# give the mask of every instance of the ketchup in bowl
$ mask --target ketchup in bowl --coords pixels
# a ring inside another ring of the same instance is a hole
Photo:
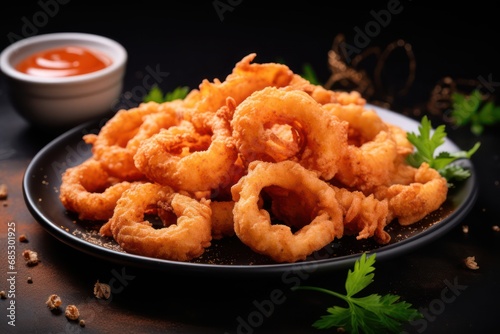
[[[17,70],[30,75],[42,77],[65,77],[91,73],[103,69],[111,64],[111,59],[101,53],[79,46],[68,46],[50,49],[35,53],[21,61],[16,67]]]

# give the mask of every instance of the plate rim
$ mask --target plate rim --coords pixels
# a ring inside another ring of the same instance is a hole
[[[25,170],[22,181],[22,189],[24,200],[31,214],[35,219],[47,232],[60,241],[73,248],[100,259],[117,263],[148,269],[159,270],[182,269],[182,273],[203,272],[204,275],[212,274],[228,276],[253,275],[261,276],[291,273],[296,271],[321,272],[349,268],[362,253],[343,255],[338,258],[332,258],[292,263],[279,263],[252,265],[210,264],[174,261],[148,257],[109,249],[84,240],[57,226],[42,210],[37,207],[30,181],[33,175],[39,173],[36,169],[41,163],[43,157],[54,151],[54,147],[62,144],[87,129],[100,127],[95,121],[90,121],[70,129],[59,135],[44,146],[32,159]],[[475,203],[478,195],[477,180],[475,169],[470,159],[464,159],[472,175],[461,186],[466,188],[466,196],[456,209],[438,223],[417,234],[399,242],[382,246],[367,253],[377,253],[377,261],[382,261],[401,256],[412,250],[419,248],[433,240],[437,239],[447,233],[463,220],[471,210]],[[365,105],[374,108],[383,119],[389,115],[395,117],[413,125],[416,129],[418,122],[410,117],[370,104]],[[458,146],[446,137],[447,150],[459,150]]]

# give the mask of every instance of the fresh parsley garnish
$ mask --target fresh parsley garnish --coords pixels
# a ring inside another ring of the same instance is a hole
[[[492,100],[488,100],[480,91],[479,89],[474,89],[469,96],[456,92],[452,94],[451,99],[452,103],[451,116],[455,125],[460,126],[470,125],[471,130],[474,134],[479,135],[483,133],[485,126],[494,124],[500,121],[500,106],[496,106]]]
[[[326,329],[334,327],[341,328],[348,333],[395,333],[399,332],[402,328],[403,323],[424,317],[423,315],[409,303],[400,300],[400,296],[392,294],[381,295],[377,294],[373,294],[362,297],[354,297],[360,292],[373,282],[375,266],[374,268],[376,253],[368,256],[364,252],[360,258],[356,260],[353,270],[349,269],[345,285],[346,293],[344,294],[326,289],[312,286],[298,286],[293,290],[312,290],[325,293],[339,298],[343,300],[347,303],[347,307],[335,306],[327,308],[328,314],[321,316],[319,320],[315,321],[312,326],[318,329]]]
[[[177,87],[172,91],[164,94],[162,90],[155,84],[144,98],[143,97],[144,102],[148,102],[153,101],[159,103],[161,103],[185,98],[189,92],[189,88],[185,86]]]
[[[470,171],[458,165],[452,165],[453,162],[459,159],[468,159],[477,151],[480,146],[480,142],[477,142],[469,151],[461,151],[452,153],[443,151],[435,155],[436,149],[444,144],[446,136],[445,125],[440,125],[433,131],[431,122],[425,115],[421,120],[419,127],[419,133],[410,132],[406,134],[408,139],[414,146],[417,150],[409,155],[406,160],[412,166],[418,168],[423,162],[427,162],[431,168],[436,169],[441,175],[447,179],[449,186],[453,185],[452,180],[459,181],[466,179],[470,176]]]

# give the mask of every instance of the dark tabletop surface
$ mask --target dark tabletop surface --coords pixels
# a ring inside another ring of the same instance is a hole
[[[464,92],[478,86],[496,98],[500,84],[496,51],[497,39],[493,11],[478,4],[454,12],[431,9],[410,1],[392,1],[341,9],[325,8],[313,1],[293,6],[286,1],[276,10],[266,3],[243,1],[211,1],[201,5],[166,5],[166,9],[151,1],[136,2],[133,6],[103,7],[103,2],[55,1],[25,2],[0,13],[0,45],[2,49],[16,38],[52,32],[90,32],[113,38],[125,46],[129,54],[122,103],[129,106],[138,105],[144,94],[143,78],[153,67],[167,74],[158,83],[166,91],[182,85],[194,88],[205,78],[223,80],[242,57],[252,52],[258,53],[255,62],[282,60],[298,73],[307,62],[313,67],[320,81],[326,83],[332,73],[328,65],[328,53],[337,37],[344,35],[347,54],[353,57],[371,48],[382,53],[399,40],[412,47],[407,52],[392,52],[385,58],[367,58],[356,67],[364,70],[374,89],[366,92],[367,100],[417,120],[426,113],[437,124],[446,124],[448,137],[461,148],[467,149],[480,140],[482,148],[471,158],[477,179],[477,199],[467,215],[447,233],[404,254],[376,263],[375,277],[367,292],[396,294],[422,311],[426,319],[404,326],[407,333],[491,333],[500,327],[498,300],[500,296],[500,233],[493,228],[500,224],[500,138],[498,125],[488,126],[481,135],[474,135],[468,127],[454,127],[447,118],[446,99],[437,102],[434,88],[447,86]],[[320,333],[329,331],[313,329],[312,323],[339,301],[330,296],[309,292],[293,292],[279,275],[258,277],[211,275],[157,270],[113,262],[84,253],[56,239],[42,227],[30,213],[23,197],[22,183],[25,171],[35,154],[64,131],[48,131],[31,126],[13,111],[1,76],[0,93],[0,183],[8,186],[8,198],[0,202],[0,290],[15,292],[15,296],[0,300],[0,333]],[[82,327],[47,309],[45,300],[54,293],[85,311],[86,326]],[[347,269],[305,274],[300,283],[342,291]],[[8,267],[8,226],[15,226],[15,275]],[[112,296],[107,300],[95,299],[92,288],[97,280],[112,285]],[[42,262],[32,268],[26,265],[21,253],[26,249],[36,250]],[[462,260],[474,255],[480,269],[472,270],[465,267]],[[271,302],[276,291],[282,292],[282,298]],[[23,234],[29,239],[26,243],[18,240]],[[458,86],[443,83],[446,77]],[[13,300],[15,311],[7,309]],[[464,233],[463,226],[468,226],[470,232]],[[13,315],[15,326],[9,325]]]

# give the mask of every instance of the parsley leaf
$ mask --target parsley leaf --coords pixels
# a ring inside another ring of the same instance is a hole
[[[303,65],[302,72],[302,77],[309,81],[311,84],[320,85],[320,82],[311,64],[307,63]]]
[[[500,122],[500,106],[496,106],[491,100],[487,101],[485,97],[481,93],[479,89],[474,89],[469,96],[457,92],[453,93],[451,97],[452,103],[451,116],[455,124],[459,126],[464,126],[470,124],[472,132],[477,135],[482,134],[486,125],[491,125]]]
[[[326,293],[342,299],[347,303],[347,307],[335,306],[327,308],[327,315],[324,315],[318,320],[313,323],[313,327],[320,329],[326,329],[334,327],[342,328],[349,333],[378,333],[382,331],[389,333],[396,333],[400,331],[402,323],[424,317],[423,315],[410,304],[403,301],[399,301],[400,297],[398,295],[388,294],[385,295],[373,294],[363,297],[353,297],[358,293],[367,287],[373,281],[375,268],[374,266],[376,253],[368,257],[364,252],[360,258],[356,260],[353,270],[349,270],[345,284],[346,294],[342,294],[337,292],[322,288],[310,286],[300,286],[295,288],[295,290],[311,290]]]
[[[168,92],[164,94],[162,90],[155,84],[148,93],[143,99],[144,102],[148,102],[153,101],[159,103],[161,103],[185,98],[189,92],[189,88],[184,86],[175,88],[172,92]]]
[[[445,143],[446,134],[444,125],[440,125],[433,131],[431,122],[425,115],[421,120],[419,127],[419,133],[410,132],[406,134],[408,139],[414,146],[417,150],[409,155],[406,160],[411,166],[418,168],[423,162],[427,162],[431,168],[436,169],[441,175],[447,179],[449,186],[453,186],[452,180],[460,181],[470,177],[470,172],[462,167],[457,165],[450,165],[458,159],[468,159],[480,148],[480,142],[477,142],[469,151],[449,152],[441,152],[435,156],[436,149]]]

